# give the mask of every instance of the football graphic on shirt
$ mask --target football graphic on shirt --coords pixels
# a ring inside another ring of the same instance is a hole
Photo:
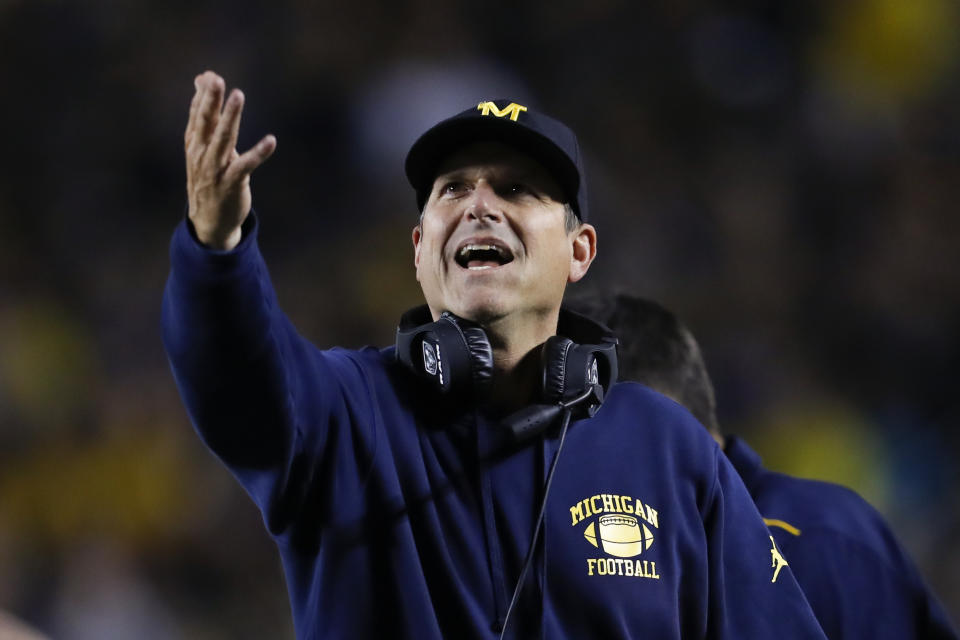
[[[584,531],[585,538],[595,547],[600,546],[607,553],[613,556],[625,558],[639,555],[644,549],[648,549],[653,544],[653,536],[649,529],[634,516],[623,514],[609,514],[600,517],[596,523],[591,522]]]

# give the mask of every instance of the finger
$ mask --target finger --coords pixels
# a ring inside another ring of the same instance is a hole
[[[202,75],[200,82],[204,89],[204,93],[198,111],[198,120],[195,132],[196,139],[200,144],[207,145],[219,119],[224,90],[224,80],[210,71]]]
[[[236,146],[239,127],[244,100],[244,95],[240,90],[234,89],[227,100],[218,124],[211,140],[211,160],[219,166],[225,164],[230,153]]]
[[[278,143],[274,135],[267,135],[250,149],[231,162],[224,176],[225,181],[231,182],[240,180],[247,176],[263,163],[275,150]]]
[[[194,78],[195,92],[191,100],[189,111],[188,120],[184,136],[185,146],[189,146],[191,140],[194,132],[195,126],[196,115],[200,103],[202,92],[199,82],[200,75]]]

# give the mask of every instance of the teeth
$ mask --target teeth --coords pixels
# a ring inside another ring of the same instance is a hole
[[[472,251],[496,251],[501,257],[505,257],[505,250],[501,247],[493,245],[483,244],[468,244],[461,248],[460,253],[459,251],[461,257],[466,257]]]

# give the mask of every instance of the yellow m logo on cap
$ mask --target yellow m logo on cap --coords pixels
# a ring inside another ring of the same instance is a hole
[[[509,116],[510,121],[517,121],[520,113],[527,110],[527,107],[515,103],[511,103],[502,110],[497,107],[496,104],[490,101],[478,103],[477,109],[481,111],[481,116],[493,115],[497,117],[501,117]]]

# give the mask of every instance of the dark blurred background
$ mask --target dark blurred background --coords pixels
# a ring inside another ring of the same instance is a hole
[[[276,155],[253,175],[254,202],[262,221],[261,241],[283,304],[303,333],[321,345],[389,344],[400,312],[419,301],[409,236],[417,211],[401,170],[408,144],[430,123],[485,99],[508,96],[572,123],[584,149],[600,253],[586,284],[657,298],[684,318],[700,339],[718,388],[721,425],[748,438],[772,468],[851,485],[886,515],[955,619],[960,613],[960,530],[956,374],[960,346],[959,196],[960,192],[960,13],[954,0],[591,1],[546,3],[352,0],[346,3],[170,0],[164,3],[0,0],[1,151],[0,156],[0,606],[58,638],[292,638],[292,627],[278,558],[254,506],[194,435],[176,393],[158,335],[169,235],[184,212],[183,132],[195,74],[212,68],[247,94],[240,150],[272,131],[280,141]]]

